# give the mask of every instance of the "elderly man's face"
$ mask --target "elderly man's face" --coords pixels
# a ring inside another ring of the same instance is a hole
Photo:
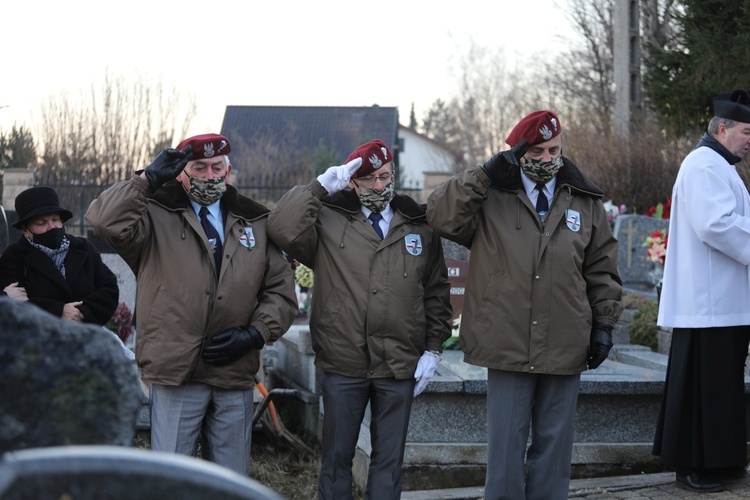
[[[229,182],[229,178],[231,171],[231,167],[226,156],[219,156],[214,158],[194,160],[187,163],[186,167],[177,178],[183,185],[187,191],[190,187],[190,177],[206,179],[214,179],[226,176],[227,183]]]
[[[737,122],[735,126],[728,128],[723,124],[720,123],[716,139],[733,154],[739,157],[745,157],[750,149],[750,124],[741,122]]]
[[[546,162],[551,161],[561,155],[562,135],[560,134],[547,141],[530,146],[528,150],[524,156],[528,158]]]
[[[350,181],[350,187],[355,191],[358,196],[360,195],[360,188],[370,188],[377,192],[381,192],[389,183],[393,182],[393,176],[394,172],[393,167],[393,163],[390,162],[366,176],[357,178],[352,178]]]

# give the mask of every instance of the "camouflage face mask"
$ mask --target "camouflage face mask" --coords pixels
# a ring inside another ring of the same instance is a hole
[[[535,183],[546,183],[554,177],[558,172],[563,164],[562,157],[560,155],[551,161],[542,161],[535,159],[524,158],[521,168],[524,174]]]
[[[383,190],[378,192],[370,188],[363,187],[359,187],[359,199],[361,204],[374,212],[380,212],[388,205],[395,195],[395,189],[392,182],[387,184]]]
[[[219,178],[209,179],[196,178],[188,176],[190,180],[190,187],[188,191],[188,197],[197,203],[204,206],[210,205],[219,200],[226,190],[226,177],[223,176]]]

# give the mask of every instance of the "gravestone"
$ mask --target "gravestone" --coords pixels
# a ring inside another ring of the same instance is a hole
[[[452,320],[459,317],[462,312],[466,280],[468,270],[469,250],[462,245],[443,238],[442,241],[444,258],[448,269],[448,277],[451,287],[450,296],[450,300],[453,310]]]
[[[140,388],[138,371],[134,363],[123,352],[123,346],[115,336],[100,326],[62,320],[27,302],[21,302],[2,296],[0,300],[0,416],[0,452],[41,447],[81,444],[101,444],[132,446],[136,428],[136,420],[144,396]]]
[[[464,261],[468,261],[469,257],[469,250],[464,246],[452,241],[442,238],[441,238],[443,249],[444,259],[454,259]]]
[[[453,314],[451,319],[455,319],[461,315],[463,306],[466,280],[468,269],[468,262],[460,260],[446,258],[445,260],[448,272],[448,277],[450,284],[450,302],[453,309]]]
[[[119,302],[124,302],[132,313],[135,309],[136,289],[136,279],[134,274],[130,268],[118,254],[114,253],[101,253],[102,262],[113,272],[117,278],[117,282],[119,290]]]
[[[621,215],[616,218],[614,235],[618,242],[618,267],[624,288],[639,292],[655,295],[651,274],[654,269],[654,262],[648,261],[646,249],[643,245],[647,237],[657,231],[668,231],[669,219],[658,219],[641,215]]]
[[[5,454],[0,462],[0,498],[5,500],[56,499],[162,500],[166,499],[195,500],[211,499],[234,500],[281,500],[281,496],[254,480],[247,478],[218,465],[195,458],[167,453],[108,446],[68,446],[25,450]]]

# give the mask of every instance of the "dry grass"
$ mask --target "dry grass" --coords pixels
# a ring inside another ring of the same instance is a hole
[[[290,500],[312,500],[317,499],[317,487],[320,457],[320,447],[314,447],[315,456],[301,456],[297,453],[281,439],[272,436],[263,432],[256,432],[253,436],[251,471],[250,476]],[[355,486],[353,494],[355,500],[363,500],[363,494],[361,490]]]
[[[300,500],[317,499],[317,486],[319,466],[319,449],[315,450],[315,457],[300,456],[293,452],[291,448],[278,439],[265,433],[256,432],[253,436],[251,465],[250,476],[288,499]]]

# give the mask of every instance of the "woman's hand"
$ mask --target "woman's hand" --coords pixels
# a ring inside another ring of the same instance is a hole
[[[84,303],[81,301],[76,302],[66,303],[63,310],[62,314],[62,318],[65,319],[78,322],[82,322],[84,318],[82,312],[76,308]]]
[[[18,282],[14,282],[4,288],[4,292],[11,298],[23,302],[28,301],[28,297],[25,288],[18,286]]]

